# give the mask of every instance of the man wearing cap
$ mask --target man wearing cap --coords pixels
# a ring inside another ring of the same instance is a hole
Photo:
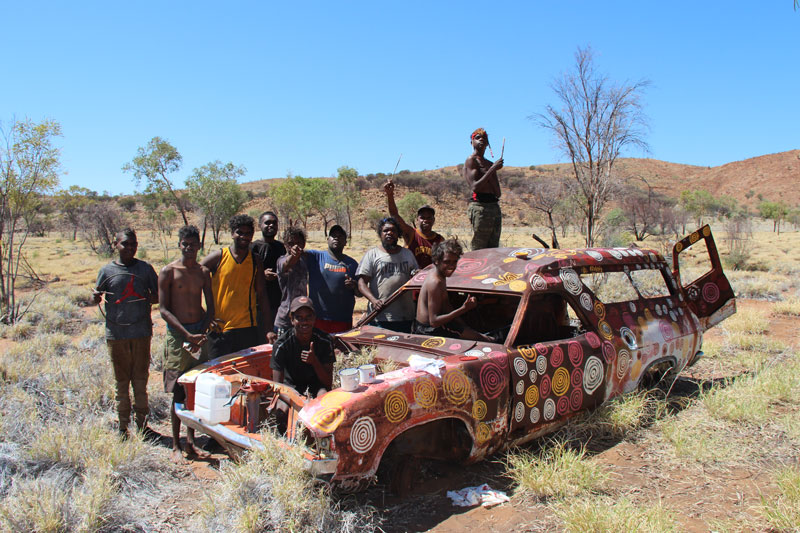
[[[328,250],[305,250],[308,270],[308,280],[309,294],[312,298],[316,314],[316,328],[331,334],[347,331],[352,328],[352,320],[355,298],[359,294],[355,280],[358,262],[343,252],[347,242],[347,235],[344,229],[338,224],[331,227],[327,235]]]
[[[489,147],[488,133],[482,128],[478,128],[471,135],[471,143],[474,151],[465,161],[463,173],[470,187],[470,200],[468,210],[468,214],[473,230],[473,235],[471,246],[473,250],[498,247],[500,238],[502,223],[502,217],[499,205],[499,199],[501,195],[497,171],[503,168],[503,157],[493,163],[484,157],[485,150]]]
[[[432,264],[431,253],[433,245],[443,241],[443,237],[432,230],[435,219],[435,209],[427,204],[417,209],[416,228],[406,223],[400,215],[395,202],[394,195],[395,186],[391,179],[384,186],[390,216],[397,221],[408,249],[412,251],[420,269]]]
[[[300,393],[312,397],[319,396],[332,389],[335,355],[331,337],[327,333],[314,329],[315,313],[311,299],[305,296],[300,296],[293,299],[290,306],[290,312],[292,327],[286,330],[274,344],[270,365],[273,372],[273,381],[290,385]]]

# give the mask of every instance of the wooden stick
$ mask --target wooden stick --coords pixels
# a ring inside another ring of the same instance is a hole
[[[395,174],[397,169],[399,165],[399,163],[402,157],[402,152],[399,157],[390,179],[391,180]]]
[[[504,151],[505,140],[505,137],[504,136],[502,144],[501,151],[500,159],[504,158],[503,157]]]

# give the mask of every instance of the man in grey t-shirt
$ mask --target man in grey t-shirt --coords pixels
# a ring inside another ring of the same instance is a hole
[[[380,221],[377,229],[382,244],[367,251],[362,259],[356,272],[359,290],[370,302],[370,310],[378,309],[382,311],[376,316],[374,323],[378,326],[400,332],[410,332],[412,322],[417,311],[410,292],[386,307],[385,302],[395,291],[407,282],[418,267],[415,257],[411,251],[398,245],[400,231],[399,226],[393,218],[387,217]]]
[[[125,228],[116,235],[114,246],[118,258],[100,269],[93,294],[95,303],[100,303],[105,295],[106,337],[116,383],[116,405],[118,414],[120,434],[126,438],[131,412],[131,405],[129,389],[132,384],[134,395],[134,406],[137,428],[148,437],[158,435],[147,426],[147,417],[149,413],[147,390],[150,361],[150,343],[152,335],[151,304],[158,303],[157,275],[151,265],[134,257],[138,247],[136,234],[131,228]]]

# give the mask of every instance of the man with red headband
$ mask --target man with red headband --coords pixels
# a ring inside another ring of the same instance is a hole
[[[473,236],[471,246],[473,250],[485,248],[498,247],[502,225],[502,219],[499,201],[501,194],[497,171],[504,167],[502,157],[493,163],[485,158],[484,154],[489,144],[488,135],[483,128],[478,128],[471,134],[471,142],[474,152],[466,159],[464,167],[464,175],[470,187],[471,196],[468,210],[468,214],[473,230]]]

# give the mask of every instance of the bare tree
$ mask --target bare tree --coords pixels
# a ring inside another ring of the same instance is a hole
[[[560,102],[558,106],[547,105],[544,113],[538,113],[528,117],[553,134],[556,146],[569,157],[580,200],[579,207],[585,219],[586,246],[593,247],[596,236],[595,227],[600,219],[600,215],[610,197],[616,177],[613,173],[613,167],[622,150],[631,147],[648,148],[644,138],[647,122],[640,103],[641,92],[650,84],[645,79],[632,83],[615,83],[596,71],[592,50],[587,47],[576,51],[574,71],[565,73],[551,84]]]
[[[558,212],[559,208],[563,203],[568,188],[564,179],[560,177],[554,177],[550,178],[540,178],[533,180],[527,188],[532,196],[530,200],[530,206],[541,213],[545,220],[545,224],[551,232],[552,248],[559,248],[557,233],[557,228],[559,227]]]

